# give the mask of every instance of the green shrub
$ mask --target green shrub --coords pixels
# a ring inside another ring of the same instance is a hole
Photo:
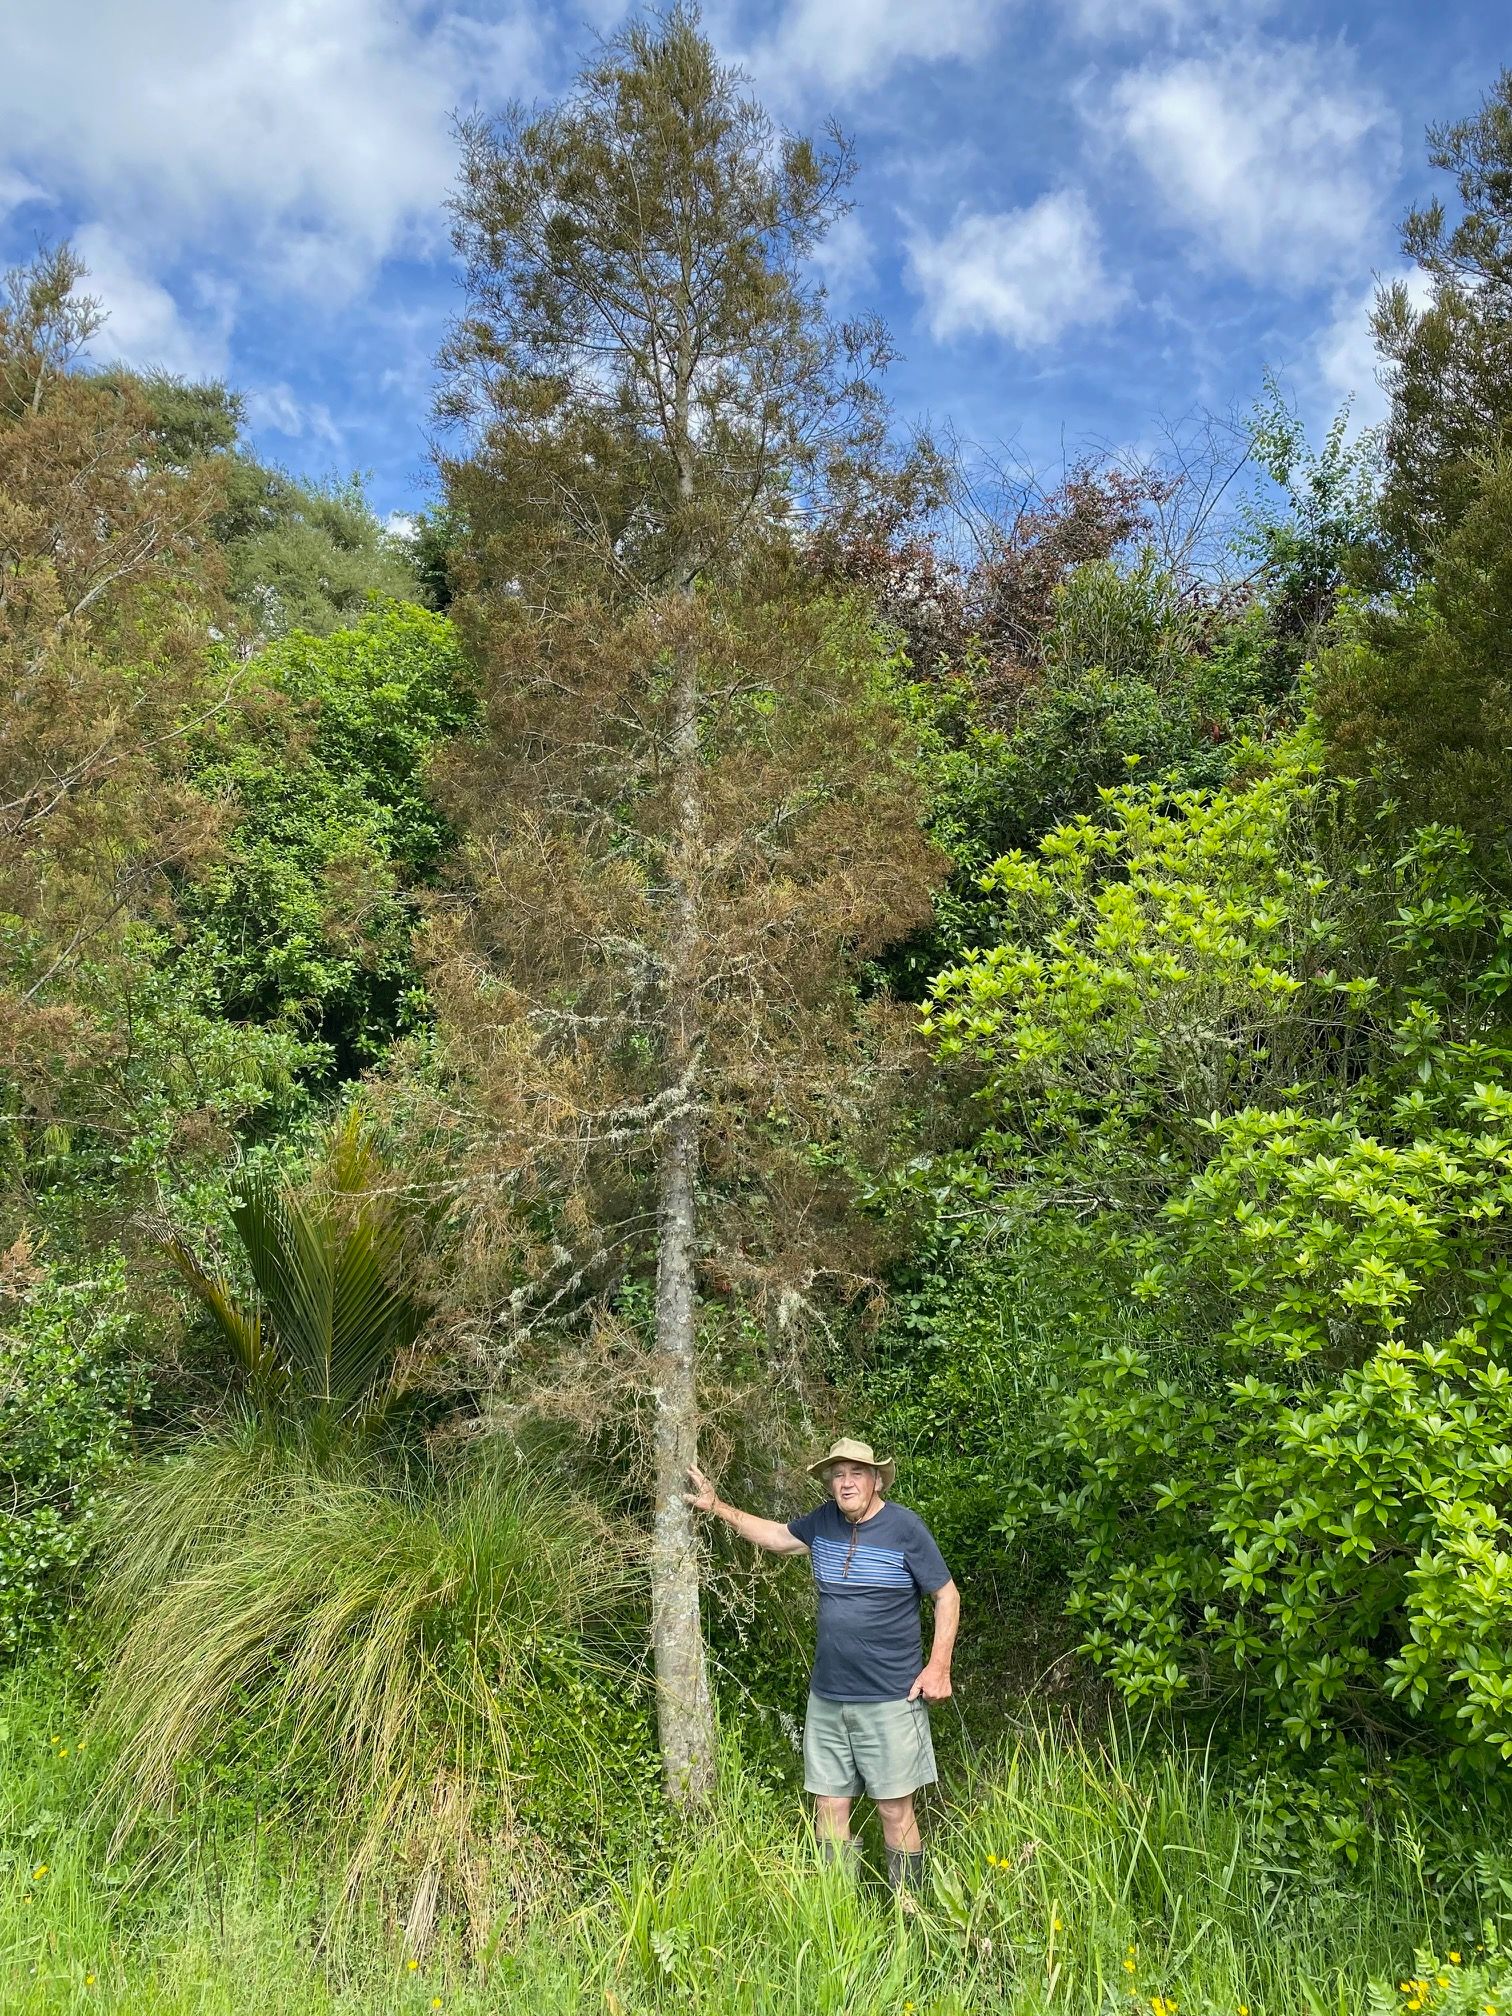
[[[195,931],[187,955],[214,978],[227,1015],[288,1026],[323,1043],[328,1068],[353,1076],[424,1014],[423,990],[411,956],[413,888],[432,873],[450,831],[424,789],[425,762],[439,741],[461,730],[471,717],[471,701],[456,639],[448,620],[408,604],[389,604],[324,638],[297,633],[264,650],[251,669],[262,702],[206,732],[195,779],[202,792],[231,802],[237,818],[221,860],[182,893],[182,906]]]
[[[76,1573],[93,1540],[102,1491],[124,1452],[128,1411],[140,1394],[130,1352],[134,1324],[124,1305],[120,1261],[98,1261],[93,1276],[64,1283],[47,1269],[31,1267],[18,1247],[10,1254],[12,1284],[0,1297],[0,1518],[0,1651],[9,1655],[69,1614]]]
[[[1250,1703],[1302,1745],[1343,1727],[1418,1733],[1486,1763],[1512,1759],[1512,1533],[1504,1486],[1512,1449],[1511,1051],[1507,1031],[1512,917],[1475,873],[1464,835],[1428,828],[1392,863],[1377,865],[1350,829],[1302,744],[1246,784],[1217,793],[1114,792],[1103,813],[1049,835],[1036,860],[1008,856],[989,875],[1005,902],[1002,940],[940,978],[926,1019],[943,1051],[984,1065],[990,1128],[956,1174],[956,1204],[1033,1219],[1039,1242],[1083,1238],[1092,1288],[1085,1322],[1067,1328],[1032,1456],[1004,1453],[1008,1531],[1019,1538],[1046,1521],[1073,1556],[1070,1605],[1088,1652],[1134,1700]]]

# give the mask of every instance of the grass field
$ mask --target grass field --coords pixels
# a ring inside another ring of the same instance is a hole
[[[1279,1858],[1256,1801],[1229,1798],[1203,1760],[1156,1745],[1090,1746],[1068,1735],[1026,1731],[996,1766],[964,1773],[933,1806],[930,1874],[917,1911],[901,1914],[874,1875],[878,1845],[868,1837],[868,1872],[861,1882],[817,1868],[794,1802],[729,1771],[715,1816],[656,1849],[548,1854],[527,1844],[482,1855],[474,1868],[470,1942],[444,1906],[424,1951],[405,1950],[400,1895],[388,1914],[371,1902],[343,1916],[316,1853],[239,1816],[234,1831],[211,1806],[185,1813],[148,1857],[108,1864],[88,1798],[99,1773],[75,1716],[21,1681],[6,1697],[0,1790],[0,1985],[7,2016],[412,2016],[699,2011],[707,2015],[962,2016],[974,2011],[1093,2012],[1107,2016],[1300,2016],[1301,2011],[1512,2012],[1512,1969],[1497,1957],[1498,1919],[1512,1904],[1489,1861],[1438,1874],[1407,1826],[1358,1859]]]

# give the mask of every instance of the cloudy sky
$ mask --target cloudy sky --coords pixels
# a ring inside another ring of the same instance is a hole
[[[1512,47],[1482,0],[891,0],[716,0],[705,17],[722,51],[745,65],[770,109],[793,129],[839,115],[862,155],[856,206],[827,247],[826,276],[841,309],[880,308],[904,354],[891,387],[902,418],[952,422],[963,435],[1047,468],[1091,441],[1139,445],[1195,407],[1246,407],[1272,368],[1316,427],[1350,391],[1367,419],[1379,409],[1364,321],[1374,277],[1399,271],[1396,226],[1404,207],[1433,187],[1421,137],[1428,121],[1472,111]],[[0,74],[0,259],[24,260],[40,240],[74,239],[112,316],[98,354],[227,380],[244,390],[259,452],[298,471],[368,471],[379,510],[406,511],[424,498],[431,358],[457,296],[442,207],[454,169],[453,112],[557,92],[594,38],[624,17],[620,0],[570,0],[564,6],[483,0],[50,0],[14,10]]]

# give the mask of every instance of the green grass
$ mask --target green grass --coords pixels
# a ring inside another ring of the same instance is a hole
[[[1496,1960],[1473,1966],[1490,1915],[1508,1904],[1485,1871],[1433,1883],[1407,1831],[1350,1865],[1278,1866],[1251,1802],[1227,1798],[1202,1760],[1130,1744],[1123,1753],[1047,1732],[1025,1732],[1002,1766],[957,1786],[932,1811],[931,1879],[917,1914],[902,1917],[877,1882],[818,1870],[794,1802],[728,1770],[714,1817],[659,1848],[591,1856],[524,1848],[476,1866],[482,1890],[467,1910],[440,1910],[423,1951],[406,1953],[398,1909],[338,1913],[341,1878],[276,1830],[221,1817],[210,1803],[185,1810],[152,1859],[107,1866],[89,1798],[99,1774],[73,1715],[21,1680],[4,1700],[0,1790],[0,2008],[20,2016],[416,2016],[595,2011],[613,2016],[696,2011],[702,2016],[871,2016],[872,2011],[954,2016],[980,2011],[1150,2016],[1157,1999],[1185,2016],[1292,2016],[1404,2009],[1415,1953],[1459,1951],[1465,1964],[1427,1967],[1424,2007],[1463,2016],[1512,2007],[1512,1970]]]

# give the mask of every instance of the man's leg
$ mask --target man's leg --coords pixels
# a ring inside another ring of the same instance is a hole
[[[912,1792],[895,1798],[875,1800],[885,1840],[889,1883],[896,1893],[917,1891],[922,1881],[923,1863],[922,1842]]]
[[[815,1830],[821,1861],[827,1864],[842,1863],[853,1870],[859,1865],[859,1844],[850,1837],[850,1811],[852,1799],[863,1787],[855,1766],[842,1704],[830,1703],[810,1694],[805,1721],[804,1738],[805,1788],[816,1797]]]
[[[849,1838],[849,1820],[852,1801],[849,1797],[818,1795],[816,1799],[815,1827],[818,1839],[842,1842]]]
[[[842,1862],[849,1865],[854,1862],[859,1845],[851,1839],[849,1828],[851,1801],[849,1797],[818,1795],[816,1799],[815,1829],[822,1861],[827,1864]]]
[[[915,1811],[914,1794],[910,1793],[890,1799],[879,1799],[875,1802],[886,1845],[890,1849],[912,1854],[920,1853],[922,1849],[921,1835]]]

